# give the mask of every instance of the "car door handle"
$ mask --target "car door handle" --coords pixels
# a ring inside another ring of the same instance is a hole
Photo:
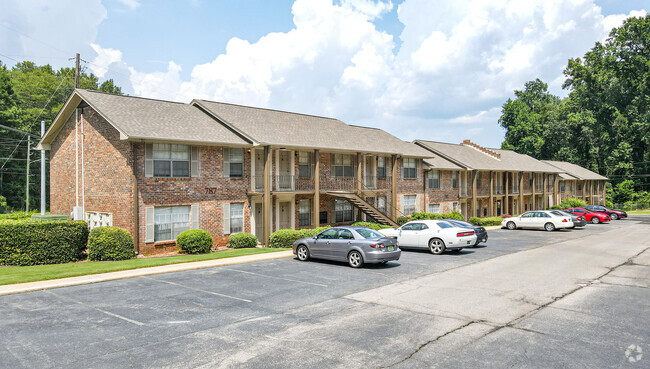
[[[330,244],[330,241],[326,241],[326,244]]]
[[[347,244],[351,244],[351,241],[348,241]]]

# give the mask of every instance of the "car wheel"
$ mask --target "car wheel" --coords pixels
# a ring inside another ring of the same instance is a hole
[[[442,240],[437,238],[434,238],[429,241],[429,248],[431,253],[434,254],[438,255],[443,253],[444,252],[446,247],[445,246],[444,242]]]
[[[591,221],[593,224],[597,224],[600,223],[600,219],[597,217],[593,217]]]
[[[353,268],[359,268],[364,265],[362,254],[358,251],[351,251],[348,255],[348,264]]]
[[[555,228],[554,224],[549,222],[544,225],[544,229],[547,231],[554,231],[555,229]]]
[[[296,252],[298,260],[302,261],[306,261],[308,260],[310,256],[308,248],[304,245],[299,245],[296,251]]]
[[[510,221],[506,224],[506,227],[510,230],[515,230],[516,228],[516,224],[514,222]]]
[[[617,220],[619,218],[617,214],[611,214],[610,217],[611,220]]]

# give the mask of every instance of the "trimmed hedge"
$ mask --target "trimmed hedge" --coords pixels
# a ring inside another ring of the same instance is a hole
[[[268,247],[275,248],[291,248],[296,241],[302,238],[312,237],[325,230],[332,227],[329,226],[320,227],[311,229],[293,230],[295,229],[281,229],[272,233],[270,237]]]
[[[254,248],[258,245],[258,240],[256,236],[252,234],[243,232],[245,233],[238,233],[234,234],[229,237],[229,241],[226,247],[233,248]]]
[[[127,260],[135,257],[134,246],[132,237],[129,231],[125,229],[117,227],[107,227],[94,228],[90,233],[88,240],[88,259],[92,261],[108,261]]]
[[[392,228],[392,226],[388,225],[371,222],[358,221],[351,224],[353,226],[365,227],[377,230],[388,228]]]
[[[495,226],[500,225],[504,218],[497,216],[495,217],[489,217],[483,218],[471,217],[469,220],[470,223],[475,225],[484,226]]]
[[[5,220],[0,223],[0,265],[34,265],[64,263],[83,260],[89,233],[87,223],[83,221],[42,221],[20,220]]]
[[[411,215],[410,220],[423,220],[434,219],[432,220],[441,219],[450,219],[463,220],[463,215],[459,212],[455,211],[450,213],[434,213],[420,212],[416,212]]]
[[[0,214],[0,220],[11,220],[30,219],[33,214],[37,214],[37,212],[35,211],[28,212],[22,211],[19,211],[15,212]]]
[[[209,253],[213,244],[213,240],[211,234],[204,230],[198,229],[191,229],[183,232],[178,235],[176,241],[177,246],[184,252],[188,254],[192,254]]]

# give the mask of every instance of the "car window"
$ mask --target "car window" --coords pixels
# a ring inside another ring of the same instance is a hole
[[[529,212],[522,214],[521,217],[527,218],[531,217],[535,217],[535,213],[533,212]]]
[[[445,229],[446,228],[453,228],[454,226],[447,222],[437,222],[437,225],[441,228]]]
[[[566,214],[561,213],[563,212],[557,211],[552,211],[551,213],[558,216],[566,216]]]
[[[333,229],[329,229],[324,231],[317,236],[318,239],[333,239],[335,238],[338,231],[338,229],[334,228]]]
[[[404,230],[415,230],[417,229],[416,226],[417,223],[408,223],[404,225],[403,225],[401,229]]]
[[[420,230],[425,230],[430,228],[426,225],[427,224],[422,223],[420,225]]]
[[[579,213],[583,213],[586,211],[582,209],[572,209],[573,212]]]
[[[550,215],[544,212],[537,212],[536,217],[541,218],[550,218]]]
[[[340,229],[337,235],[337,239],[354,239],[352,232],[346,229]]]
[[[371,229],[358,229],[355,231],[365,239],[375,239],[384,237],[383,235],[378,232]]]

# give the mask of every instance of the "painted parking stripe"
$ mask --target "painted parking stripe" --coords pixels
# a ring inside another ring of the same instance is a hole
[[[299,280],[289,278],[279,277],[252,272],[234,269],[224,268],[220,268],[220,270],[224,270],[242,273],[254,275],[267,278],[278,279],[287,281],[300,283],[318,286],[323,287],[328,287],[328,285],[311,282],[310,282]]]
[[[177,283],[169,281],[162,280],[145,276],[140,277],[145,278],[151,280],[176,286],[181,287],[192,290],[205,293],[236,300],[250,303],[253,301],[246,299],[237,297],[219,293],[202,289],[192,287]]]
[[[81,301],[65,296],[52,292],[48,290],[44,290],[43,292],[53,295],[61,299],[70,301],[83,306],[100,312],[113,317],[120,319],[139,326],[143,326],[144,323],[131,319],[125,317],[102,309],[85,303]]]

